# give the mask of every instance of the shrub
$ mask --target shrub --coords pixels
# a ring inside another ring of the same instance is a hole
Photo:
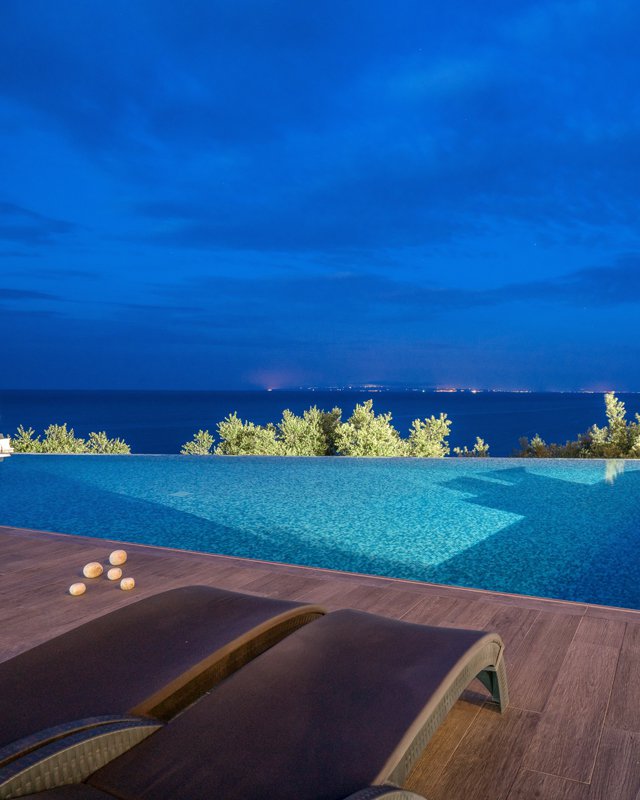
[[[281,454],[295,456],[323,456],[335,453],[335,443],[336,433],[341,417],[341,409],[335,408],[330,412],[323,411],[314,406],[303,412],[302,417],[296,415],[288,409],[283,412],[282,419],[278,426],[278,438],[281,449]]]
[[[11,445],[15,453],[37,453],[42,452],[42,443],[39,435],[35,438],[35,431],[30,427],[26,430],[21,424],[17,430],[16,435],[11,440]]]
[[[109,439],[105,431],[91,432],[87,441],[75,436],[74,428],[68,429],[66,423],[60,425],[52,424],[44,432],[44,440],[37,436],[32,428],[26,429],[21,425],[17,429],[16,436],[12,438],[12,445],[16,453],[68,453],[115,454],[130,454],[131,450],[129,445],[123,440],[119,438]]]
[[[326,455],[337,455],[337,433],[341,424],[342,410],[335,406],[330,412],[321,411],[320,423],[324,434],[327,445],[327,450]]]
[[[235,412],[222,421],[217,426],[220,443],[215,449],[215,453],[219,455],[282,455],[281,443],[276,439],[277,429],[271,422],[265,426],[256,425],[251,422],[242,422]]]
[[[640,458],[640,415],[636,414],[634,422],[627,422],[625,405],[612,393],[606,393],[605,398],[605,411],[608,425],[601,427],[594,425],[585,433],[580,434],[576,440],[567,442],[563,445],[554,443],[548,444],[537,435],[530,441],[526,438],[520,440],[520,450],[516,455],[523,457],[554,458]]]
[[[211,455],[213,451],[214,438],[208,430],[199,430],[190,441],[186,442],[182,447],[180,452],[184,455],[196,455],[200,456],[207,455]]]
[[[586,435],[588,439],[587,449],[589,457],[612,458],[622,458],[627,457],[636,458],[640,457],[640,415],[636,414],[635,422],[627,422],[625,404],[617,399],[614,393],[606,393],[605,398],[605,411],[608,424],[602,428],[595,425],[591,427]]]
[[[489,444],[485,442],[482,438],[476,436],[476,440],[471,450],[468,449],[466,445],[462,448],[456,447],[454,450],[455,455],[459,457],[489,457]]]
[[[106,432],[102,431],[100,432],[90,432],[87,444],[87,451],[94,454],[122,455],[131,453],[131,448],[122,438],[108,438]]]
[[[407,449],[397,430],[391,425],[392,413],[376,415],[373,409],[373,400],[368,400],[361,404],[357,404],[352,415],[347,422],[340,424],[336,432],[336,449],[338,454],[346,456],[370,456],[385,457],[406,455]]]
[[[514,455],[524,458],[581,458],[588,457],[588,451],[586,447],[585,435],[581,435],[576,441],[567,441],[564,445],[555,443],[547,444],[537,433],[530,441],[527,437],[523,437],[519,440],[520,450]]]
[[[73,428],[67,430],[67,423],[61,425],[51,424],[44,432],[44,438],[42,442],[42,453],[87,453],[87,445],[84,439],[76,437]]]
[[[423,420],[417,419],[413,421],[408,441],[408,455],[416,457],[443,457],[449,454],[450,450],[448,443],[451,423],[446,414],[441,413],[439,417],[432,416]]]

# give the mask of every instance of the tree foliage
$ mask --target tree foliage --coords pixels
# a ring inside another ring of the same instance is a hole
[[[242,421],[235,412],[218,423],[217,429],[220,442],[214,452],[219,455],[282,455],[282,444],[277,438],[277,428],[271,422],[265,426],[257,425],[248,421]]]
[[[235,411],[217,425],[219,444],[213,449],[213,436],[207,431],[200,431],[182,447],[182,454],[208,454],[213,451],[216,455],[357,456],[386,457],[408,456],[421,457],[442,457],[450,453],[448,439],[451,423],[446,414],[413,421],[409,439],[403,439],[391,423],[392,413],[376,414],[373,408],[373,401],[369,399],[356,406],[350,418],[342,423],[342,410],[336,406],[329,412],[313,406],[299,415],[286,408],[278,425],[260,425],[241,420]]]
[[[373,409],[373,400],[368,400],[361,404],[357,404],[350,418],[345,423],[341,423],[336,432],[336,449],[338,454],[345,456],[365,456],[388,457],[406,455],[407,449],[406,444],[391,423],[392,416],[390,412],[383,414],[376,415]]]
[[[131,448],[122,438],[109,438],[104,430],[99,432],[91,432],[87,441],[87,452],[95,454],[122,455],[127,455],[131,453]]]
[[[34,429],[30,427],[26,430],[21,424],[17,430],[16,435],[11,440],[11,444],[15,453],[37,453],[42,452],[42,443],[39,435],[36,436]]]
[[[588,440],[588,448],[590,457],[606,458],[640,458],[640,415],[636,414],[634,422],[627,422],[625,404],[617,398],[614,393],[607,393],[605,397],[605,411],[607,419],[607,425],[601,428],[596,425],[591,426],[587,434]]]
[[[485,442],[482,438],[476,436],[476,440],[472,448],[470,450],[466,445],[462,448],[458,447],[454,447],[454,454],[459,457],[489,457],[489,444]]]
[[[303,412],[303,416],[298,416],[288,409],[283,412],[282,419],[278,425],[277,433],[282,455],[295,456],[322,456],[336,454],[336,435],[341,419],[341,409],[335,408],[330,412],[323,411],[314,406]]]
[[[51,424],[44,432],[44,438],[42,442],[42,453],[86,453],[88,450],[86,440],[75,436],[75,432],[73,428],[68,429],[66,422],[61,425]]]
[[[438,418],[432,416],[423,420],[417,419],[413,421],[407,445],[407,454],[414,457],[443,457],[449,454],[450,450],[448,443],[448,438],[450,431],[451,423],[446,414],[441,413]]]
[[[77,454],[87,453],[94,454],[130,454],[131,448],[123,439],[117,438],[109,439],[105,431],[97,432],[91,432],[87,440],[76,436],[73,428],[68,428],[66,422],[61,425],[55,424],[47,426],[42,439],[31,427],[26,429],[21,424],[17,430],[16,434],[12,439],[12,447],[16,453]]]
[[[612,392],[605,394],[605,412],[608,424],[604,426],[592,425],[587,432],[580,434],[575,440],[567,441],[564,445],[553,443],[548,444],[537,434],[530,440],[525,437],[520,440],[520,451],[516,454],[521,457],[530,458],[640,458],[640,415],[635,414],[635,421],[627,421],[625,405]]]
[[[199,455],[197,456],[211,455],[213,451],[214,441],[213,435],[207,430],[200,430],[193,436],[192,440],[184,443],[181,449],[181,454],[186,455]]]

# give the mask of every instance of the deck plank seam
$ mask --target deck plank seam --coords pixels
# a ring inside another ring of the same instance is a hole
[[[514,659],[523,647],[526,641],[533,628],[534,624],[539,620],[541,613],[547,613],[540,610],[538,610],[532,620],[530,624],[522,638],[520,642],[513,651],[507,651],[507,647],[505,645],[505,658],[508,654],[509,659]]]
[[[418,596],[415,602],[407,609],[400,615],[399,619],[403,620],[409,614],[421,603],[423,598]]]
[[[617,657],[616,664],[607,700],[605,711],[603,715],[594,758],[591,768],[589,779],[589,783],[591,783],[600,752],[601,744],[608,715],[613,690],[621,659],[624,640],[627,632],[628,623],[624,623],[625,627]]]
[[[542,770],[534,769],[527,767],[521,768],[529,772],[547,776],[560,779],[566,781],[570,783],[574,783],[583,786],[591,786],[591,781],[587,782],[576,779],[558,775],[554,773],[550,773]]]
[[[487,701],[483,701],[480,705],[476,713],[467,726],[454,747],[451,751],[448,757],[444,762],[440,770],[440,778],[445,773],[449,764],[453,761],[455,756],[462,745],[466,740],[470,730],[472,729],[477,722],[482,711],[490,703]]]

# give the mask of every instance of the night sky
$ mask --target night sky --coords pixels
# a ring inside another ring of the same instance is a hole
[[[155,0],[1,0],[0,13],[0,384],[6,388],[254,388],[381,383],[396,387],[446,385],[504,388],[640,390],[640,60],[639,55],[640,5],[632,0],[414,2]]]

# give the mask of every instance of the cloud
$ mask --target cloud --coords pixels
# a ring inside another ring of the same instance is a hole
[[[488,10],[466,2],[433,18],[425,4],[410,1],[400,9],[328,2],[320,12],[303,4],[239,2],[230,6],[190,0],[186,12],[170,2],[97,4],[6,2],[6,19],[0,38],[0,91],[13,104],[11,118],[33,125],[33,115],[61,131],[123,181],[124,195],[132,200],[131,238],[182,248],[330,252],[338,249],[423,246],[497,235],[508,223],[523,223],[558,241],[571,241],[612,225],[635,227],[637,172],[633,167],[640,117],[634,102],[637,80],[624,47],[640,18],[634,4],[620,3],[615,14],[593,3],[501,3]]]
[[[612,266],[584,268],[552,280],[531,282],[507,286],[489,293],[498,302],[558,303],[581,308],[598,308],[640,304],[640,255],[631,254],[620,258]]]
[[[75,226],[71,223],[63,220],[54,219],[14,204],[6,202],[0,202],[0,240],[32,246],[38,246],[54,242],[57,238],[74,230]]]
[[[20,289],[5,287],[4,288],[0,287],[0,300],[20,301],[45,300],[57,300],[61,298],[51,294],[29,289]]]
[[[24,310],[24,334],[35,352],[91,349],[102,353],[104,363],[130,349],[133,362],[168,347],[167,361],[188,374],[187,354],[199,353],[198,370],[207,371],[208,359],[238,376],[231,359],[251,361],[252,371],[306,364],[330,383],[334,363],[351,370],[401,367],[409,374],[435,369],[446,346],[455,367],[474,346],[473,365],[505,348],[502,360],[546,363],[561,340],[574,339],[568,365],[583,347],[586,372],[592,349],[591,317],[632,330],[640,296],[637,227],[638,143],[640,128],[634,36],[640,22],[640,6],[623,0],[612,8],[586,0],[444,4],[436,16],[422,0],[396,4],[328,1],[320,5],[242,0],[232,3],[160,0],[98,2],[5,0],[0,35],[0,148],[7,152],[0,219],[3,280],[21,294],[0,301]],[[54,300],[42,288],[58,292],[66,305],[54,324],[28,327],[27,311]]]
[[[74,281],[77,279],[95,281],[99,276],[99,272],[92,270],[88,270],[67,268],[52,266],[45,266],[43,267],[24,267],[20,270],[6,271],[7,277],[19,277],[24,280],[61,282]]]
[[[252,331],[257,343],[265,331],[288,331],[305,339],[335,339],[342,331],[356,337],[366,331],[369,337],[382,340],[395,326],[396,332],[410,323],[433,324],[433,320],[477,310],[505,308],[536,309],[536,314],[558,320],[558,308],[603,310],[640,304],[640,255],[631,254],[622,257],[610,266],[585,268],[543,281],[524,281],[491,288],[464,289],[432,284],[428,285],[372,274],[335,273],[327,275],[269,276],[250,280],[230,277],[200,278],[178,284],[157,284],[149,291],[159,302],[147,307],[147,312],[161,315],[173,305],[198,300],[206,307],[188,306],[189,325],[203,329],[227,330],[230,334]]]

